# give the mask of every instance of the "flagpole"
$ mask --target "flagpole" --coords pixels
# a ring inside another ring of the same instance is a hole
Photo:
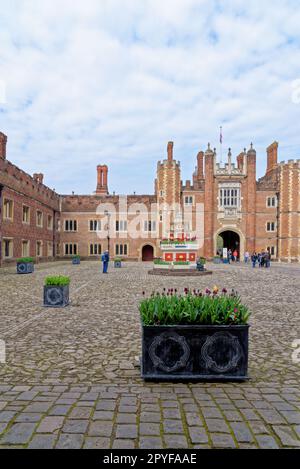
[[[222,130],[222,125],[220,128],[220,162],[222,165],[222,145],[223,141]]]

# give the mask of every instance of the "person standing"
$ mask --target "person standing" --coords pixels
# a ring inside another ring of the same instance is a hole
[[[232,252],[230,248],[227,253],[228,262],[230,265],[232,257]]]
[[[250,256],[248,251],[246,251],[244,256],[244,260],[246,264],[248,264],[249,258]]]
[[[107,251],[106,250],[102,256],[103,268],[103,273],[106,274],[108,273],[109,257],[109,252]]]
[[[251,257],[252,263],[252,267],[255,268],[256,266],[257,259],[257,255],[256,252],[254,252]]]
[[[235,262],[237,262],[238,255],[238,251],[235,249],[233,253],[234,261]]]
[[[270,267],[271,255],[269,250],[268,249],[265,255],[265,267],[268,268]]]

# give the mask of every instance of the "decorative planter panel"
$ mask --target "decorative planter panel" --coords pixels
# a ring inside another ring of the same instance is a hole
[[[187,261],[187,253],[176,253],[176,261],[185,261],[183,262]]]
[[[173,255],[173,253],[165,253],[165,258],[164,256],[165,261],[170,262],[172,262],[174,260]]]
[[[44,306],[49,307],[60,308],[68,306],[69,302],[69,286],[44,286]]]
[[[114,267],[117,268],[121,268],[122,264],[121,265],[121,261],[115,261],[114,263]]]
[[[34,264],[32,263],[19,262],[18,264],[17,262],[17,273],[20,274],[29,274],[34,272]]]
[[[248,339],[249,325],[240,326],[142,326],[142,374],[143,379],[166,380],[227,380],[231,381],[248,379]]]
[[[75,265],[79,265],[80,263],[80,259],[74,258],[76,259],[72,259],[72,264]]]

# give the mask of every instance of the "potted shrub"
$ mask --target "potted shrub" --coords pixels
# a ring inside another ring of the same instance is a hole
[[[165,261],[163,259],[157,258],[155,259],[154,260],[154,269],[162,269],[167,270],[171,268],[172,266],[171,262]]]
[[[190,269],[190,262],[188,261],[174,261],[173,264],[173,268],[176,270],[186,270]]]
[[[31,257],[22,257],[24,258],[17,259],[17,273],[20,274],[29,274],[34,272],[34,259]]]
[[[120,258],[115,258],[114,261],[114,267],[117,268],[121,268],[122,266],[122,259]]]
[[[162,293],[152,293],[150,298],[144,297],[139,306],[142,326],[142,369],[141,374],[144,379],[177,380],[248,380],[247,372],[248,366],[248,334],[249,328],[248,321],[250,314],[248,308],[244,305],[236,292],[227,293],[225,288],[220,294],[216,286],[212,292],[207,289],[204,294],[198,290],[191,291],[186,288],[183,294],[178,294],[176,290],[171,289]]]
[[[197,261],[196,266],[198,271],[203,271],[205,270],[206,258],[202,257],[198,258]]]
[[[80,257],[79,255],[76,255],[72,256],[72,264],[75,265],[79,265],[80,263]]]
[[[66,307],[69,303],[69,292],[70,278],[65,276],[50,276],[45,278],[44,293],[44,306],[48,307],[52,307],[59,308]]]

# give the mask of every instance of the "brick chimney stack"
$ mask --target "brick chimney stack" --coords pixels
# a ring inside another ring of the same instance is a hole
[[[174,144],[173,142],[169,142],[168,144],[167,151],[168,157],[168,161],[172,161],[173,159],[173,148]]]
[[[278,158],[278,142],[274,141],[267,149],[267,173],[273,169],[277,166]]]
[[[105,165],[98,165],[97,168],[97,185],[96,194],[100,194],[107,195],[108,193],[108,167]]]
[[[242,152],[237,156],[237,165],[239,170],[243,170],[243,166],[244,160],[245,152],[246,151]]]
[[[5,159],[6,159],[6,152],[7,136],[1,132],[0,133],[0,158]]]
[[[204,152],[202,151],[200,151],[197,156],[197,178],[199,179],[203,179],[204,177],[203,169],[204,157]]]
[[[37,182],[41,184],[43,184],[44,175],[41,173],[34,173],[33,175],[33,179]]]

